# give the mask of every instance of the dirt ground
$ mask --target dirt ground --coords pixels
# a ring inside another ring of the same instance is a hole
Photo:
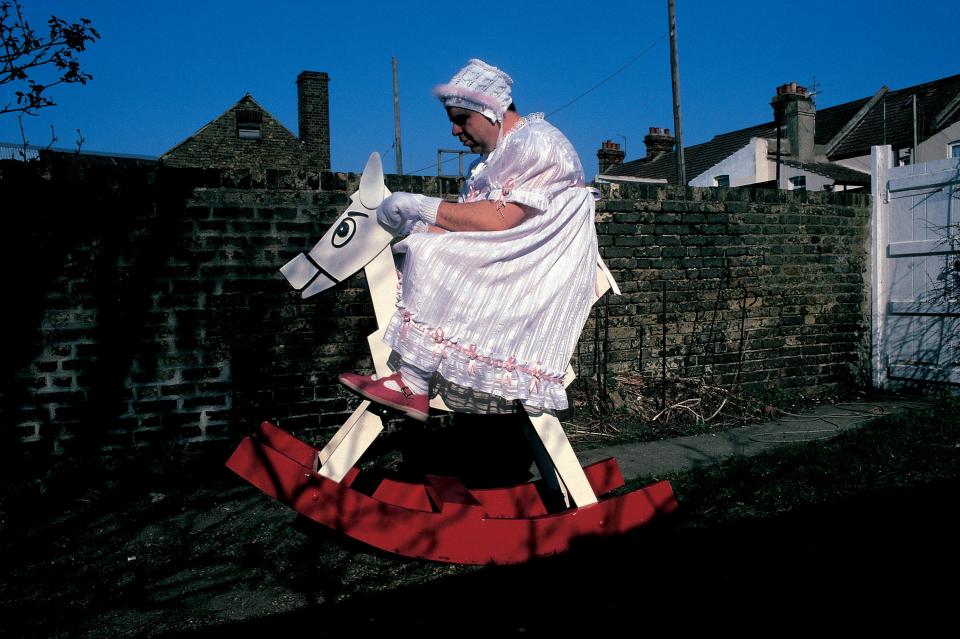
[[[658,628],[739,626],[773,618],[777,625],[833,618],[879,621],[889,614],[909,614],[917,628],[943,615],[954,590],[941,584],[941,576],[951,579],[958,565],[951,507],[960,484],[956,479],[921,485],[905,484],[768,517],[716,522],[711,513],[734,510],[738,504],[715,503],[679,481],[675,486],[682,506],[678,514],[617,539],[587,539],[564,555],[519,566],[465,567],[403,559],[361,546],[300,518],[222,468],[231,447],[204,451],[196,459],[154,467],[143,464],[95,471],[75,469],[68,485],[50,483],[41,496],[35,484],[6,487],[0,515],[0,635],[39,637],[227,636],[291,632],[320,636],[410,631],[425,636],[529,636],[614,629],[636,632]],[[397,438],[386,437],[371,463],[396,466]],[[507,475],[523,474],[524,460],[497,460]],[[419,451],[430,450],[428,432],[404,443]],[[410,454],[398,467],[401,472],[416,458]],[[443,451],[434,461],[450,457],[449,444]],[[431,465],[428,454],[416,463]]]
[[[871,608],[929,587],[935,564],[944,567],[942,549],[954,546],[943,505],[955,499],[957,484],[899,492],[763,521],[713,527],[679,516],[614,541],[587,541],[563,556],[520,566],[463,567],[401,559],[362,548],[299,519],[289,510],[227,474],[195,485],[154,486],[133,491],[118,500],[108,495],[88,495],[58,513],[49,513],[3,537],[2,633],[9,636],[84,637],[257,635],[291,631],[317,636],[404,630],[428,636],[534,636],[561,631],[671,626],[707,623],[711,616],[685,618],[692,610],[731,615],[781,613],[787,616],[852,612],[868,601]],[[942,610],[948,588],[922,598],[931,611]]]

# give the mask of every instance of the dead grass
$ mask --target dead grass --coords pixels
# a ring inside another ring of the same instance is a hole
[[[587,447],[635,441],[648,441],[692,435],[721,432],[772,418],[779,413],[799,412],[838,398],[833,396],[808,397],[801,394],[787,394],[774,387],[763,393],[750,394],[708,384],[696,379],[650,380],[637,372],[612,377],[605,393],[593,380],[579,380],[568,391],[573,409],[564,420],[564,427],[575,446]]]

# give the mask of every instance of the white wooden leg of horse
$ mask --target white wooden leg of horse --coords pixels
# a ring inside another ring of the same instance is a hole
[[[367,410],[371,402],[365,399],[318,455],[317,473],[339,483],[365,452],[383,429],[382,421],[379,416]]]
[[[538,415],[528,413],[531,424],[549,460],[549,464],[539,455],[538,446],[534,447],[535,459],[545,481],[549,487],[554,474],[561,480],[568,506],[575,505],[581,507],[598,502],[597,498],[568,440],[560,422],[556,416],[544,412]],[[568,503],[571,499],[573,504]]]
[[[369,411],[370,401],[364,400],[334,436],[318,454],[318,473],[335,481],[339,482],[355,464],[383,429],[382,421],[379,416]],[[389,376],[392,372],[386,364],[391,350],[382,342],[383,332],[395,307],[397,277],[391,249],[389,245],[384,248],[364,267],[370,290],[375,312],[380,329],[367,337],[376,372],[379,376]]]

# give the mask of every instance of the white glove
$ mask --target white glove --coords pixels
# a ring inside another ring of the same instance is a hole
[[[399,235],[405,236],[423,232],[428,232],[430,227],[426,222],[419,219],[413,222],[408,222],[400,231]]]
[[[377,209],[377,218],[381,225],[395,235],[404,230],[409,230],[418,219],[430,224],[435,224],[437,212],[441,200],[437,198],[427,197],[423,195],[400,192],[396,192],[385,198]]]

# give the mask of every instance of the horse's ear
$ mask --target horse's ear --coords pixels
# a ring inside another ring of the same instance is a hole
[[[377,208],[385,197],[385,188],[382,165],[380,157],[376,151],[370,155],[361,177],[360,186],[358,191],[361,204],[368,210],[373,210]]]

